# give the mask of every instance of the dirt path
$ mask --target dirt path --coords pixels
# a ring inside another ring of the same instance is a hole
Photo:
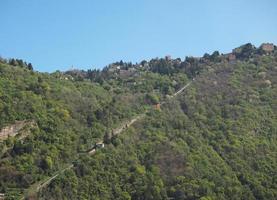
[[[134,118],[126,123],[124,123],[119,127],[117,129],[113,130],[113,134],[111,135],[115,136],[120,134],[130,126],[134,123],[140,119],[144,117],[145,114],[140,114],[142,115],[139,115]],[[88,153],[90,155],[94,154],[96,152],[96,148],[91,149]],[[99,141],[99,143],[104,143],[104,141]]]
[[[58,172],[53,176],[49,178],[44,182],[38,185],[40,186],[37,187],[37,191],[38,191],[42,188],[46,186],[51,183],[51,181],[55,179],[57,177],[62,173],[67,170],[72,168],[72,167],[75,165],[71,164],[70,165],[64,168]]]
[[[64,168],[55,173],[52,177],[48,177],[44,180],[41,180],[41,181],[34,184],[30,186],[28,190],[27,190],[22,198],[20,198],[20,200],[24,200],[26,195],[29,196],[33,194],[35,194],[39,192],[39,190],[45,187],[50,184],[52,180],[53,180],[57,177],[62,173],[67,170],[72,168],[75,165],[71,164],[69,165],[68,165]]]
[[[119,134],[130,126],[137,121],[145,116],[145,114],[142,114],[137,116],[127,123],[123,125],[114,131],[114,135],[119,135]]]
[[[173,97],[177,96],[178,95],[184,91],[185,89],[191,85],[192,81],[190,82],[183,87],[175,93],[174,92]]]
[[[177,96],[181,93],[188,87],[191,85],[192,81],[191,81],[188,83],[176,92],[172,95],[168,98],[171,99]],[[162,105],[166,103],[166,101],[164,101],[160,104]]]

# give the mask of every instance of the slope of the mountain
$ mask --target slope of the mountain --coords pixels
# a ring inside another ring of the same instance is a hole
[[[217,51],[210,55],[206,54],[201,58],[187,57],[184,62],[179,59],[155,59],[134,64],[119,62],[113,64],[101,71],[71,71],[64,73],[42,74],[23,67],[15,67],[3,62],[0,66],[0,112],[1,116],[0,127],[6,127],[20,120],[32,120],[37,124],[23,140],[12,137],[0,142],[1,147],[0,170],[0,193],[5,193],[9,200],[21,195],[33,185],[46,177],[50,177],[65,166],[73,162],[73,167],[63,171],[37,194],[33,193],[32,198],[47,199],[203,199],[277,199],[277,129],[276,112],[277,55],[276,46],[272,49],[263,47],[257,48],[248,43],[236,49],[230,54],[220,55]],[[130,126],[126,126],[122,134],[112,137],[106,135],[121,124],[141,113],[147,113]],[[105,138],[105,147],[91,155],[83,153],[95,143]],[[194,81],[178,96],[172,97],[175,92],[187,83],[189,78]]]
[[[99,152],[93,157],[85,156],[80,159],[72,170],[66,172],[40,193],[40,199],[46,199],[50,198],[59,199],[65,198],[72,199],[277,199],[277,186],[276,182],[277,162],[276,157],[277,149],[276,92],[277,59],[276,55],[254,55],[250,58],[228,62],[211,62],[181,96],[164,104],[161,110],[153,110],[142,120],[137,123],[120,136],[114,139],[111,145]]]
[[[96,143],[103,140],[104,136],[111,137],[110,133],[133,116],[141,113],[148,107],[158,102],[160,98],[165,98],[169,87],[173,91],[181,86],[172,83],[175,76],[164,76],[149,72],[142,72],[130,83],[128,79],[120,80],[114,79],[104,80],[99,83],[93,80],[85,79],[79,79],[65,73],[56,72],[52,74],[35,72],[31,68],[14,63],[13,59],[9,61],[1,59],[0,64],[0,183],[0,193],[5,194],[6,199],[19,197],[34,185],[46,179],[76,160],[80,154],[86,153]],[[186,83],[187,79],[185,74],[180,76],[177,74],[176,80],[180,79],[180,84]]]

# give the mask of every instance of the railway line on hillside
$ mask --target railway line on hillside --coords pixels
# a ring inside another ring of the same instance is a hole
[[[27,196],[33,193],[38,193],[40,190],[48,185],[60,175],[65,171],[70,169],[74,167],[74,165],[75,164],[71,163],[70,164],[58,171],[52,176],[50,177],[48,177],[44,180],[34,184],[28,189],[27,190],[22,198],[20,198],[20,200],[24,200],[26,196]],[[116,129],[113,130],[113,136],[119,135],[129,127],[139,120],[146,116],[147,111],[145,111],[145,112],[141,114],[136,116],[129,121],[122,124]],[[169,99],[164,101],[159,104],[162,105],[163,105],[180,94],[187,88],[191,85],[194,80],[194,79],[181,88],[179,90],[169,97]],[[97,150],[96,146],[95,146],[87,152],[90,156],[91,155],[95,154]],[[102,141],[99,141],[99,144],[105,144],[104,143],[103,139]],[[104,148],[104,145],[103,146],[102,148]]]

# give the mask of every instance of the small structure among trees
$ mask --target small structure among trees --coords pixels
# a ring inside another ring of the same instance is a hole
[[[0,193],[0,200],[4,200],[5,198],[5,194],[4,193]]]
[[[269,53],[273,51],[274,51],[274,44],[270,43],[263,43],[260,48],[267,53]]]
[[[105,146],[103,142],[99,142],[95,144],[95,148],[97,149],[102,148],[106,147]]]
[[[162,104],[158,103],[154,105],[154,107],[156,110],[160,110],[161,109],[161,105]]]
[[[166,55],[165,58],[166,61],[170,61],[171,59],[171,55]]]
[[[228,59],[229,61],[233,61],[237,59],[236,58],[235,54],[232,54],[232,53],[228,55]]]

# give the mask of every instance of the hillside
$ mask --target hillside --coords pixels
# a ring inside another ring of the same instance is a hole
[[[32,122],[32,126],[26,125],[21,132],[0,140],[0,193],[5,194],[6,199],[18,199],[23,196],[38,199],[196,199],[277,199],[277,120],[276,111],[277,51],[276,46],[265,44],[258,48],[248,43],[233,50],[231,54],[221,54],[216,51],[211,55],[207,54],[200,58],[188,57],[184,60],[167,57],[134,64],[121,62],[114,63],[101,70],[73,70],[65,72],[45,73],[35,72],[30,64],[1,59],[0,64],[0,127],[2,131],[18,123]],[[29,190],[36,184],[54,176],[56,177],[37,192]],[[86,153],[99,141],[105,141],[105,147],[90,155]],[[130,125],[125,123],[141,115],[139,119]],[[114,135],[118,127],[123,127],[119,135]],[[188,83],[189,87],[174,95]]]

